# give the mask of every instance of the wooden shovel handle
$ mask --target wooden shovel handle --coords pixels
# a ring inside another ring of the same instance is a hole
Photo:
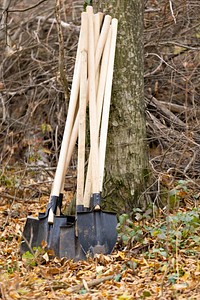
[[[98,13],[94,15],[94,45],[96,50],[99,38],[100,33],[101,21],[101,17],[100,13]],[[99,64],[97,69],[96,67],[95,83],[96,81],[96,88],[98,87],[99,77]]]
[[[110,28],[107,38],[105,46],[103,53],[100,71],[99,82],[97,96],[97,123],[98,137],[99,135],[100,126],[102,110],[104,94],[105,88],[108,65],[110,49],[111,35],[111,25]],[[84,205],[85,207],[89,207],[90,203],[91,189],[91,175],[92,177],[91,170],[91,154],[90,152],[89,158],[87,175],[86,180],[85,190],[84,197]],[[101,161],[99,161],[99,164],[101,164]]]
[[[80,71],[81,65],[80,54],[81,44],[84,37],[83,34],[84,29],[83,31],[84,26],[87,26],[87,22],[83,21],[87,19],[87,15],[84,11],[81,15],[82,20],[81,29],[78,45],[76,60],[75,64],[73,80],[71,90],[67,119],[66,120],[65,126],[61,148],[58,162],[56,170],[55,176],[51,193],[52,196],[57,196],[58,198],[62,187],[64,174],[65,174],[65,163],[67,155],[67,153],[70,141],[70,138],[75,117],[74,118],[76,108],[79,90],[80,82]],[[54,221],[54,214],[52,210],[52,209],[49,210],[48,223],[52,224]],[[50,196],[49,202],[51,201],[51,197]]]
[[[88,40],[89,44],[88,47],[88,77],[89,99],[89,107],[90,129],[90,139],[92,155],[92,192],[94,193],[98,193],[99,191],[99,176],[98,153],[98,141],[97,124],[96,120],[97,120],[96,97],[95,71],[95,64],[94,41],[94,32],[93,15],[93,11],[92,7],[88,7],[88,19],[89,31]]]
[[[85,143],[86,121],[86,113],[87,91],[87,51],[86,49],[81,52],[81,69],[80,90],[80,94],[79,123],[79,129],[78,150],[78,163],[77,184],[77,198],[76,205],[83,205],[84,180],[85,157]]]
[[[95,54],[95,60],[96,66],[100,64],[99,63],[101,59],[102,53],[105,46],[105,45],[109,31],[111,22],[112,19],[110,15],[106,15],[104,19],[101,31],[97,45],[97,50]]]
[[[82,17],[81,31],[80,36],[78,47],[76,60],[72,85],[70,98],[68,112],[62,143],[60,153],[57,167],[54,182],[52,191],[52,195],[59,196],[61,189],[63,174],[64,174],[65,162],[69,145],[70,138],[73,125],[74,121],[74,116],[77,102],[80,83],[80,69],[81,65],[80,54],[81,41],[84,37],[82,33],[83,29],[85,25],[85,22],[83,22],[86,13],[82,13],[81,17]]]
[[[111,44],[110,51],[108,68],[106,82],[103,111],[102,116],[101,127],[100,138],[99,157],[100,165],[99,169],[100,185],[100,191],[102,191],[103,183],[104,168],[105,164],[106,145],[107,139],[108,125],[109,117],[110,105],[112,88],[113,72],[114,67],[115,51],[116,47],[117,29],[118,23],[117,19],[112,19],[111,29],[112,27]]]
[[[108,30],[109,32],[109,26],[111,21],[111,17],[107,15],[104,20],[100,34],[97,44],[95,55],[95,64],[96,70],[95,68],[95,73],[97,73],[98,68],[102,54],[103,50],[104,50],[105,44],[107,40]],[[70,162],[73,151],[77,138],[78,134],[79,120],[79,113],[78,111],[70,139],[70,142],[66,160],[65,163],[65,167],[64,174],[65,174]],[[102,23],[103,16],[102,12],[98,14]],[[90,185],[89,192],[89,197],[90,199],[91,189],[91,179],[90,177],[90,182],[89,187]],[[87,182],[87,184],[89,180],[88,178]],[[88,200],[87,203],[89,203]],[[88,81],[87,84],[88,86]]]
[[[97,46],[99,38],[100,31],[102,20],[102,13],[98,13],[94,14],[94,46],[96,50]]]
[[[108,26],[107,24],[110,18],[111,21],[111,17],[110,16],[105,18],[106,19],[106,23],[103,22],[102,29],[104,30],[101,30],[97,45],[95,53],[95,73],[97,73],[98,68],[100,64],[100,59],[98,58],[101,58],[105,45],[107,38],[107,34],[109,33],[105,30],[107,29],[108,31]],[[75,120],[72,132],[70,139],[69,150],[68,148],[67,157],[65,162],[64,175],[65,175],[71,159],[72,155],[76,142],[78,136],[79,120],[79,110],[76,116],[76,120]],[[103,15],[102,13],[98,13],[101,20],[102,23]],[[88,89],[88,80],[87,82],[87,91]],[[62,189],[63,191],[63,186],[64,184],[63,182]],[[88,100],[88,95],[87,97],[87,102]],[[63,179],[64,181],[64,177],[63,175]],[[91,194],[91,190],[90,188],[90,192]]]

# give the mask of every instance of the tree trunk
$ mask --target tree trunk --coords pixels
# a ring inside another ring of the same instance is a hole
[[[139,0],[111,0],[109,1],[102,0],[98,1],[93,1],[93,5],[96,11],[101,11],[112,16],[117,18],[119,22],[114,74],[108,138],[106,158],[106,166],[104,180],[104,197],[109,205],[107,208],[111,209],[111,207],[116,209],[120,212],[130,212],[134,207],[145,206],[145,200],[141,195],[145,188],[148,178],[148,161],[146,141],[146,130],[144,106],[143,62],[143,1]]]

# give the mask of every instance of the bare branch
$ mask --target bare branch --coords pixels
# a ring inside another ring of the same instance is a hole
[[[42,0],[40,1],[34,5],[23,9],[11,9],[7,11],[9,12],[23,12],[28,11],[35,8],[44,2],[48,1],[46,0]]]
[[[80,31],[80,26],[77,26],[72,23],[68,23],[61,20],[60,21],[60,26],[64,27],[62,28],[67,28],[75,30],[78,32]],[[55,25],[57,24],[57,20],[54,18],[47,18],[43,16],[37,16],[36,19],[45,21],[49,23],[55,24]]]
[[[170,10],[173,18],[174,20],[175,25],[176,23],[176,18],[173,11],[173,6],[172,1],[169,1]]]
[[[56,15],[58,36],[59,46],[59,71],[60,79],[64,92],[66,104],[68,103],[69,97],[68,86],[68,82],[66,76],[65,59],[65,55],[64,42],[62,30],[61,25],[61,14],[60,16],[61,9],[61,5],[60,0],[56,0]]]

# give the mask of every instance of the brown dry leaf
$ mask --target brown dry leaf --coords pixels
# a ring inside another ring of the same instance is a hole
[[[47,273],[51,275],[55,275],[60,274],[62,270],[59,268],[55,267],[52,267],[48,268],[48,269]]]
[[[176,283],[178,284],[174,284],[172,287],[174,288],[172,289],[179,290],[187,289],[188,286],[187,283]]]
[[[47,252],[44,252],[46,253],[42,256],[45,261],[48,262],[49,262],[49,256]]]
[[[21,299],[21,297],[17,291],[11,291],[10,290],[9,295],[12,299]]]

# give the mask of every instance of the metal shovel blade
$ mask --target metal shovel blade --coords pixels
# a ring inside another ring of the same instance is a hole
[[[40,243],[38,240],[39,224],[39,219],[37,218],[29,217],[28,215],[26,222],[22,236],[22,238],[20,248],[20,253],[22,254],[26,252],[27,251],[32,252],[34,247],[42,246],[41,245],[41,243],[43,239],[43,236]]]
[[[60,257],[65,257],[69,259],[73,259],[75,261],[82,260],[86,259],[86,256],[75,233],[76,229],[76,224],[72,224],[74,225],[69,225],[61,226],[60,228],[60,232],[59,251]]]
[[[73,226],[75,222],[75,216],[55,216],[54,219],[54,223],[53,225],[49,225],[48,244],[48,248],[53,250],[55,254],[55,256],[59,257],[63,257],[61,252],[60,251],[60,246],[61,230],[62,226]],[[67,241],[68,245],[69,248],[70,246],[71,241],[69,240]]]
[[[48,215],[43,218],[41,213],[38,218],[36,218],[28,217],[25,225],[20,248],[20,253],[22,254],[27,251],[34,251],[34,247],[41,247],[43,242],[49,250],[50,249],[53,250],[55,255],[56,256],[60,257],[59,240],[60,242],[60,228],[68,224],[69,225],[73,224],[75,221],[75,217],[73,216],[55,216],[54,219],[54,224],[49,224],[48,221]]]
[[[116,229],[117,225],[117,221],[116,214],[111,212],[107,212],[100,210],[96,211],[94,210],[90,212],[77,212],[78,237],[81,245],[85,253],[91,256],[102,253],[103,254],[109,254],[112,252],[117,240],[117,231]]]

